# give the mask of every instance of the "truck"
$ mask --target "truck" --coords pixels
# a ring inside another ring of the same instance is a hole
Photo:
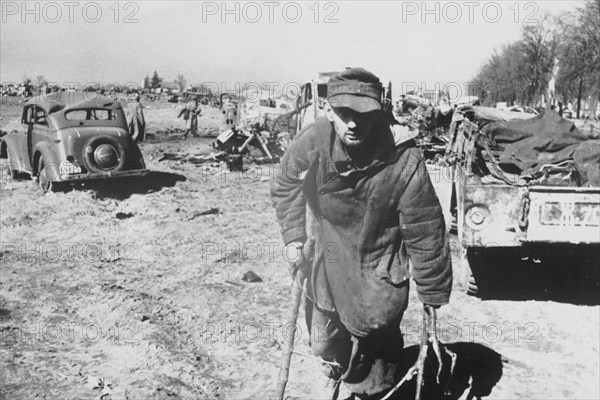
[[[296,107],[299,112],[297,123],[296,132],[300,132],[305,126],[314,122],[316,118],[325,114],[325,104],[327,97],[327,83],[332,76],[337,75],[340,71],[331,71],[329,72],[321,72],[306,80],[300,87],[300,91],[298,95]]]
[[[542,117],[524,113],[513,113],[480,107],[469,107],[464,110],[456,112],[448,132],[449,141],[445,159],[449,166],[452,188],[450,207],[453,222],[452,227],[456,232],[466,260],[460,263],[462,285],[468,294],[486,298],[494,298],[502,285],[513,285],[510,271],[521,270],[542,263],[559,259],[568,264],[568,255],[586,254],[588,258],[597,262],[600,258],[600,189],[596,183],[581,185],[579,168],[571,160],[537,165],[538,169],[531,177],[516,173],[498,162],[498,150],[480,128],[486,118],[488,122]],[[598,148],[598,140],[589,143],[590,149]]]
[[[342,71],[329,71],[327,72],[320,72],[305,81],[300,85],[300,89],[296,101],[296,110],[298,114],[295,131],[299,133],[304,127],[312,123],[319,117],[325,115],[326,111],[327,91],[329,79]],[[393,108],[392,99],[392,86],[390,81],[383,91],[382,96],[382,102],[384,110],[391,113]]]

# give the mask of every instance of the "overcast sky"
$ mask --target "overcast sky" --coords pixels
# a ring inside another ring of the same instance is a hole
[[[467,83],[495,49],[517,39],[523,23],[533,23],[545,12],[552,14],[572,10],[581,2],[575,1],[516,2],[512,1],[400,2],[349,1],[323,2],[233,2],[155,1],[121,2],[73,2],[72,6],[62,2],[29,2],[24,9],[22,1],[1,1],[2,17],[0,32],[0,81],[21,81],[24,74],[32,79],[43,74],[50,82],[99,82],[140,83],[143,77],[155,71],[168,82],[183,74],[190,83],[211,82],[233,89],[236,82],[277,82],[281,86],[288,82],[299,82],[319,71],[338,70],[348,66],[363,66],[396,85],[426,82],[429,90],[439,81],[442,86],[450,82]]]

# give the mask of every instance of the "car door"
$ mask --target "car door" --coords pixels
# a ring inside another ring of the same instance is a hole
[[[19,155],[18,160],[21,164],[20,170],[31,171],[31,156],[32,158],[31,149],[32,149],[31,144],[33,128],[35,117],[34,113],[35,107],[34,105],[29,105],[24,108],[21,121],[22,129],[17,134],[17,146]]]
[[[44,109],[38,106],[34,106],[33,113],[33,122],[30,126],[30,129],[28,131],[28,152],[29,156],[30,166],[33,165],[33,150],[37,143],[48,140],[48,123],[46,113]]]

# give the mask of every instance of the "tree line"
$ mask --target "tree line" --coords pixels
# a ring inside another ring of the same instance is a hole
[[[480,69],[474,79],[476,93],[485,104],[490,105],[500,102],[505,102],[541,108],[552,106],[556,107],[572,103],[579,119],[586,109],[593,117],[600,98],[600,0],[588,0],[573,11],[553,17],[544,14],[536,24],[523,26],[520,39],[494,52],[489,59]]]

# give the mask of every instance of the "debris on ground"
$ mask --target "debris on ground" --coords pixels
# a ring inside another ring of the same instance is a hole
[[[209,210],[203,211],[202,212],[196,211],[191,214],[187,219],[190,220],[195,219],[196,217],[208,215],[219,214],[220,212],[219,208],[210,208]]]
[[[251,151],[250,147],[252,147],[260,152],[267,159],[272,163],[278,162],[280,157],[284,154],[290,142],[288,134],[279,132],[277,128],[268,128],[268,120],[265,120],[263,124],[257,123],[251,125],[247,128],[236,128],[235,126],[230,129],[223,131],[217,138],[213,146],[229,154],[256,154]]]
[[[117,219],[122,220],[130,218],[134,216],[134,213],[132,212],[126,212],[128,213],[121,212],[117,212],[115,216]]]
[[[159,160],[159,162],[167,160],[174,161],[189,162],[195,164],[201,164],[207,162],[224,160],[228,154],[222,150],[217,152],[212,152],[208,154],[197,154],[191,155],[188,153],[178,153],[164,152]]]
[[[262,278],[260,278],[257,274],[252,271],[248,271],[243,275],[242,280],[246,282],[254,283],[259,282],[263,282]]]

